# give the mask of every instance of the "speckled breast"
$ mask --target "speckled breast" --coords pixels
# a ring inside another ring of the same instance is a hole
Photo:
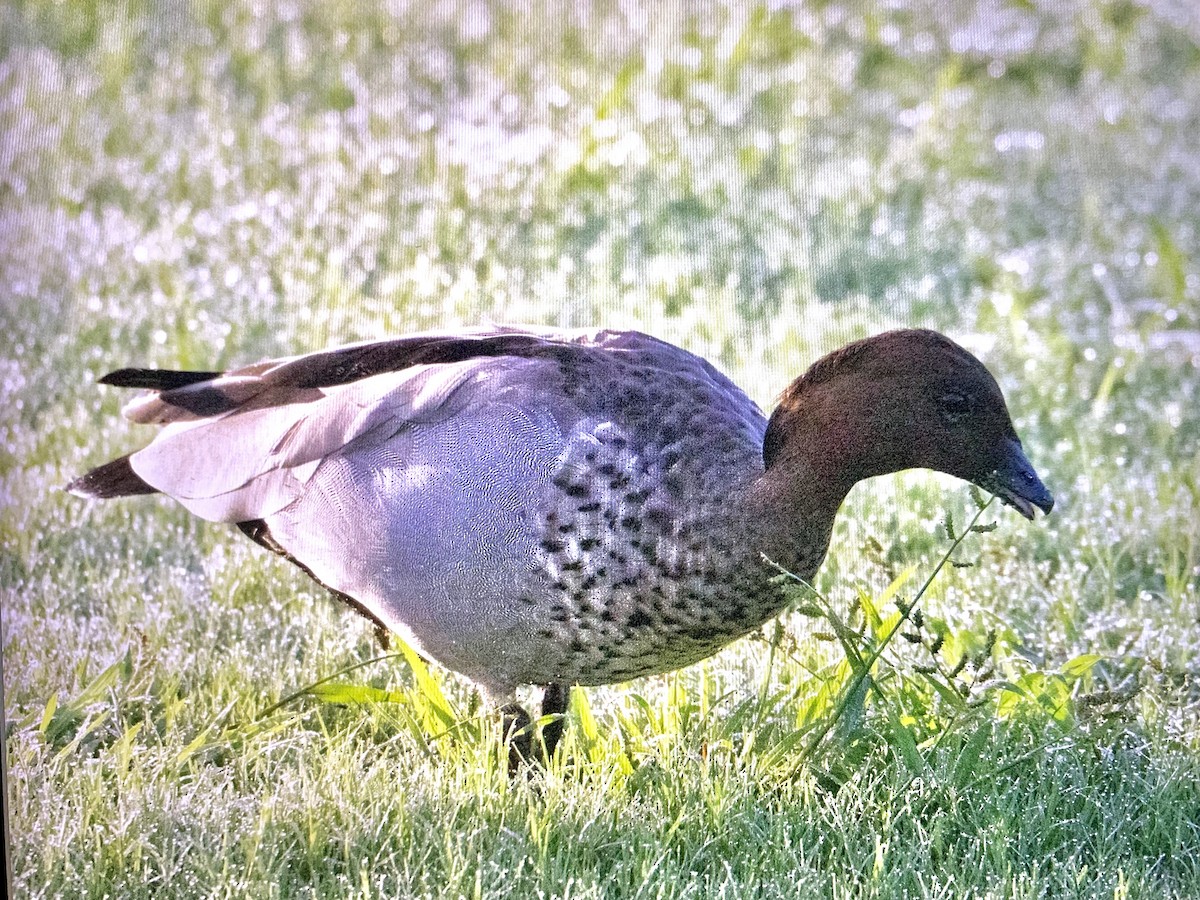
[[[562,464],[551,480],[536,518],[539,522],[538,563],[549,590],[538,594],[534,643],[545,645],[538,657],[547,669],[530,680],[603,684],[671,670],[704,658],[777,614],[785,601],[752,542],[739,499],[761,468],[755,449],[730,430],[686,409],[667,410],[657,421],[635,428],[603,420],[582,420],[570,435]]]

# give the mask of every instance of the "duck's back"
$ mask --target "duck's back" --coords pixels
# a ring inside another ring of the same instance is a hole
[[[135,420],[169,423],[155,443],[131,458],[136,474],[201,515],[218,521],[259,522],[272,541],[325,584],[353,598],[435,658],[501,694],[521,683],[612,681],[676,667],[704,655],[769,616],[771,602],[747,596],[734,577],[746,554],[730,499],[760,472],[764,417],[744,393],[701,358],[639,333],[562,334],[493,330],[368,344],[253,367],[137,401],[130,411]]]

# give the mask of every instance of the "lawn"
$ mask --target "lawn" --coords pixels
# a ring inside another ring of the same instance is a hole
[[[519,898],[1200,897],[1200,88],[1200,19],[1189,2],[831,4],[405,3],[9,1],[0,10],[0,560],[7,795],[14,897],[514,897]],[[354,340],[494,321],[642,329],[707,356],[765,408],[812,360],[851,339],[905,324],[942,329],[979,354],[1002,384],[1028,452],[1059,505],[1032,524],[994,503],[981,512],[966,485],[922,471],[860,483],[843,506],[826,566],[780,621],[682,673],[575,693],[562,753],[546,768],[509,779],[494,720],[462,679],[376,643],[370,625],[231,529],[197,521],[162,497],[87,503],[60,491],[68,479],[149,439],[118,416],[124,393],[94,382],[122,365],[212,369]]]

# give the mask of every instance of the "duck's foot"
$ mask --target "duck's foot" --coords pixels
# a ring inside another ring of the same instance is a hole
[[[545,765],[552,756],[564,732],[566,719],[565,714],[569,705],[570,687],[562,684],[545,685],[541,708],[542,716],[555,715],[555,719],[542,727],[539,742],[531,726],[532,720],[528,712],[520,705],[514,702],[501,706],[502,732],[509,745],[508,773],[513,776],[525,765],[535,762]]]

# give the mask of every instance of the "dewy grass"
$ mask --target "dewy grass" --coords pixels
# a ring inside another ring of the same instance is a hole
[[[821,612],[835,629],[835,635],[841,643],[852,673],[846,684],[840,688],[840,695],[835,705],[816,727],[807,747],[797,756],[795,772],[812,759],[831,730],[844,722],[852,705],[858,707],[855,712],[860,717],[867,692],[872,686],[872,672],[876,664],[902,626],[911,621],[922,599],[934,580],[969,535],[986,530],[979,528],[977,522],[995,498],[977,501],[975,514],[965,530],[955,536],[948,515],[946,528],[952,542],[909,602],[895,602],[901,615],[883,629],[878,629],[873,640],[866,640],[865,636],[851,630],[837,617],[828,601],[807,582],[788,572],[783,574],[812,591],[825,604]],[[870,602],[866,595],[860,595],[860,602]],[[878,612],[873,616],[878,627]]]
[[[0,609],[14,897],[666,897],[1178,897],[1200,897],[1200,233],[1194,223],[1200,188],[1200,63],[1195,28],[1168,3],[986,6],[938,3],[859,11],[847,5],[663,4],[472,4],[329,4],[107,5],[29,0],[0,7]],[[561,753],[533,777],[509,780],[495,724],[460,679],[378,658],[371,628],[252,545],[154,498],[91,507],[61,493],[68,478],[141,442],[96,377],[123,364],[212,369],[353,340],[488,321],[641,328],[707,356],[763,404],[822,351],[896,325],[929,325],[964,341],[996,372],[1029,452],[1060,505],[1032,527],[1003,512],[997,529],[960,547],[973,566],[944,565],[903,627],[893,605],[944,557],[943,507],[969,520],[959,489],[921,472],[870,482],[851,492],[815,586],[840,624],[797,611],[702,664],[670,676],[576,693]],[[893,636],[854,692],[845,693],[886,633]]]

